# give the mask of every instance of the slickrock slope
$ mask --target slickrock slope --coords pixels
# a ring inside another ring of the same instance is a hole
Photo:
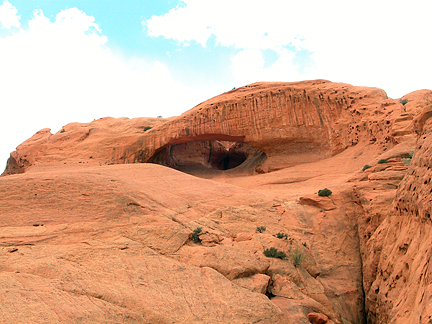
[[[431,251],[431,167],[432,91],[418,91],[405,96],[406,104],[388,98],[382,90],[316,80],[296,83],[258,83],[231,91],[206,101],[177,118],[102,119],[86,124],[70,124],[55,135],[43,129],[12,152],[0,186],[0,323],[358,323],[431,323],[432,314]],[[265,257],[263,252],[272,247],[287,254],[283,259]],[[317,191],[326,187],[334,191],[330,197],[318,197]],[[192,233],[199,228],[199,242],[194,242]],[[174,168],[209,178],[204,179],[178,171]]]
[[[25,323],[29,321],[36,323],[106,322],[157,323],[219,323],[223,322],[246,323],[289,323],[293,318],[300,319],[297,323],[307,323],[307,313],[316,312],[329,316],[329,322],[361,323],[362,305],[361,265],[354,222],[338,210],[327,216],[314,207],[302,206],[294,201],[278,202],[272,197],[235,186],[197,178],[153,163],[96,167],[57,172],[31,172],[1,178],[0,212],[1,216],[1,304],[5,305],[1,318],[4,322]],[[301,265],[295,268],[290,257],[284,260],[267,258],[262,254],[265,248],[275,247],[289,254],[297,250],[307,257]],[[201,244],[191,242],[191,234],[196,227],[202,227]],[[279,232],[288,233],[289,239],[279,239],[273,236]],[[266,232],[256,233],[257,226],[266,226]],[[329,218],[323,222],[315,220],[317,216]],[[269,300],[265,293],[278,297]],[[344,258],[333,258],[343,252]]]

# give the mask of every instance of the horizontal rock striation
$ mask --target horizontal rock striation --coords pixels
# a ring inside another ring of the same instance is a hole
[[[432,255],[432,224],[431,219],[432,197],[431,181],[432,177],[432,117],[432,91],[423,90],[412,93],[404,97],[408,100],[407,111],[412,110],[411,127],[418,135],[416,142],[405,150],[396,153],[408,166],[398,165],[394,162],[380,164],[365,171],[361,184],[356,185],[352,199],[361,208],[356,211],[359,221],[359,232],[363,263],[363,282],[368,323],[406,323],[410,324],[431,323],[432,314],[432,267],[430,262]]]
[[[347,84],[335,83],[323,80],[290,83],[257,83],[233,90],[204,102],[180,116],[168,120],[139,118],[130,120],[105,118],[86,124],[67,124],[62,131],[52,135],[48,129],[41,131],[18,147],[16,151],[12,153],[4,174],[20,173],[38,164],[55,163],[60,162],[114,164],[154,161],[156,155],[167,147],[184,143],[208,141],[228,141],[245,143],[263,152],[268,158],[261,168],[262,171],[270,171],[301,163],[315,161],[334,155],[361,141],[372,141],[386,148],[396,144],[398,137],[412,132],[412,116],[404,111],[403,105],[392,99],[388,99],[384,91],[376,88],[356,87]]]
[[[243,142],[264,152],[269,158],[268,164],[287,165],[321,159],[337,153],[358,142],[359,132],[366,129],[371,138],[378,138],[384,129],[383,125],[371,125],[366,121],[361,125],[354,125],[352,117],[375,114],[374,109],[380,108],[387,97],[384,91],[378,89],[354,87],[346,84],[337,84],[322,80],[293,83],[257,83],[233,90],[204,102],[181,116],[166,123],[151,131],[145,141],[145,149],[139,160],[145,162],[163,147],[181,143],[208,140],[225,140]]]

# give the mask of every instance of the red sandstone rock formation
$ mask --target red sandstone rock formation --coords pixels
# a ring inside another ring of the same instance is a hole
[[[424,90],[406,95],[407,105],[388,98],[381,89],[355,87],[319,80],[295,83],[259,83],[234,90],[205,102],[179,117],[168,120],[140,118],[131,120],[106,118],[87,124],[68,124],[57,135],[43,129],[12,153],[0,185],[0,302],[3,306],[0,321],[11,323],[127,322],[132,323],[312,323],[430,323],[432,315],[431,219],[431,168],[432,92]],[[215,168],[212,180],[201,179],[163,166],[149,164],[111,165],[150,161],[205,175]],[[286,253],[286,259],[264,257],[263,251],[273,247]],[[200,243],[191,241],[191,232],[201,226]],[[318,198],[317,191],[328,187],[333,193],[330,197]],[[279,231],[288,235],[283,240],[274,236]],[[294,263],[293,254],[301,254],[301,261]],[[247,175],[242,171],[257,171],[261,174]],[[227,171],[222,170],[237,164],[244,159],[242,164]],[[414,156],[409,166],[410,153],[414,148]],[[255,230],[261,226],[267,227],[262,233]],[[371,168],[361,171],[367,163]]]
[[[202,103],[179,117],[164,122],[160,119],[144,119],[124,120],[103,119],[87,124],[69,124],[64,127],[64,131],[53,135],[47,129],[41,131],[20,146],[11,155],[5,174],[10,174],[23,172],[30,167],[49,163],[98,163],[103,164],[145,162],[159,159],[155,156],[163,150],[178,144],[207,141],[229,141],[245,143],[263,152],[267,158],[266,162],[261,158],[250,164],[250,168],[254,168],[263,163],[259,171],[269,171],[296,164],[320,160],[338,153],[360,141],[372,141],[382,148],[388,148],[395,145],[399,137],[413,132],[411,124],[412,113],[396,100],[388,99],[384,91],[374,88],[358,87],[321,80],[292,83],[257,83],[233,90]],[[144,126],[155,126],[150,130],[143,132]],[[261,154],[251,154],[254,159]],[[183,149],[176,147],[178,153]],[[204,151],[207,144],[203,144]]]
[[[424,90],[411,93],[405,97],[409,100],[407,106],[416,105],[419,109],[413,120],[413,126],[418,136],[413,152],[412,161],[404,172],[404,177],[397,180],[393,177],[386,181],[386,210],[376,208],[367,212],[367,222],[375,224],[367,232],[367,238],[363,239],[364,245],[364,257],[365,289],[369,320],[373,323],[430,323],[432,319],[432,268],[431,264],[432,230],[431,217],[432,209],[432,165],[431,161],[432,151],[432,92]],[[389,190],[391,183],[396,184]],[[410,155],[404,155],[409,160]],[[389,205],[393,203],[394,209]]]

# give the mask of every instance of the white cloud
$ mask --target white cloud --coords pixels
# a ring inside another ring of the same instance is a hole
[[[9,29],[13,27],[20,27],[20,18],[21,17],[17,16],[18,10],[10,3],[7,0],[3,2],[3,3],[0,7],[0,27],[3,27]]]
[[[324,1],[320,0],[300,1],[276,0],[261,1],[253,0],[184,0],[185,5],[172,10],[162,16],[155,16],[144,22],[150,36],[161,36],[176,40],[181,43],[197,42],[203,46],[208,45],[209,38],[214,37],[217,45],[246,50],[259,50],[272,49],[281,53],[289,46],[295,48],[294,52],[304,48],[311,52],[314,65],[307,74],[302,74],[299,78],[321,78],[358,85],[383,87],[391,97],[399,97],[413,90],[432,87],[432,66],[429,62],[432,55],[432,49],[428,40],[432,38],[432,29],[430,17],[431,4],[429,0],[418,0],[412,1],[390,0],[376,1],[372,0],[356,1],[336,0]],[[242,69],[247,75],[257,70],[257,81],[261,78],[262,62],[255,57],[245,58],[245,62],[240,62],[241,53],[232,59],[233,72],[236,76]],[[293,69],[286,64],[291,73],[286,76],[285,81],[293,81],[292,77],[298,76]],[[290,55],[284,57],[281,55],[275,66],[281,66],[281,59],[293,59]],[[244,69],[245,64],[249,66],[250,70]]]
[[[243,50],[236,54],[231,60],[233,76],[234,76],[235,84],[239,86],[259,81],[283,81],[288,78],[291,80],[300,80],[300,74],[296,65],[292,63],[295,55],[296,54],[286,49],[281,48],[276,50],[279,58],[270,66],[265,69],[265,61],[261,50],[255,49],[251,49]]]
[[[5,162],[8,154],[18,145],[42,128],[51,128],[56,131],[66,124],[72,122],[88,122],[94,119],[107,116],[122,117],[162,116],[167,117],[180,114],[198,103],[196,98],[205,99],[206,93],[199,94],[173,80],[168,69],[160,62],[147,62],[137,57],[126,60],[115,56],[106,45],[107,40],[92,17],[77,9],[73,8],[61,11],[52,22],[39,10],[35,11],[27,29],[20,28],[8,37],[0,37],[0,106],[2,110],[2,117],[0,121],[0,163]]]

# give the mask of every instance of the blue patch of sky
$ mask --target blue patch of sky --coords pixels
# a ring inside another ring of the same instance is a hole
[[[306,49],[302,49],[302,50],[296,52],[296,54],[293,60],[293,63],[298,66],[298,71],[301,73],[306,73],[306,71],[309,67],[313,66],[314,62],[311,56],[313,52]]]
[[[21,23],[25,29],[28,25],[28,21],[33,15],[33,10],[38,9],[43,10],[45,16],[49,18],[53,21],[56,15],[62,10],[76,7],[90,16],[94,17],[95,21],[102,30],[102,34],[108,36],[108,41],[107,45],[115,51],[120,51],[127,56],[134,55],[140,55],[145,51],[147,55],[159,55],[161,50],[153,40],[147,37],[143,31],[142,21],[148,19],[154,15],[161,15],[176,7],[183,2],[176,0],[169,1],[151,0],[140,1],[136,0],[71,0],[54,1],[42,0],[38,1],[28,0],[9,0],[18,9],[18,13],[21,17]]]
[[[264,68],[268,68],[269,67],[275,63],[279,57],[279,56],[274,50],[270,49],[264,49],[266,50],[262,50],[262,53],[264,61]]]
[[[215,39],[213,35],[204,47],[195,42],[191,42],[189,46],[184,46],[180,45],[173,51],[169,53],[167,61],[163,62],[169,67],[174,79],[181,79],[184,84],[191,86],[207,85],[212,87],[223,84],[229,87],[233,88],[233,78],[230,70],[231,62],[231,57],[236,54],[236,50],[232,48],[220,46],[215,46]]]
[[[289,45],[283,46],[290,51],[295,53],[295,55],[292,61],[293,64],[297,66],[298,71],[301,73],[306,73],[307,69],[312,66],[314,62],[311,56],[313,52],[306,49],[299,49],[291,44],[287,44]]]
[[[133,57],[142,58],[150,63],[159,61],[168,67],[175,80],[181,80],[186,86],[194,86],[205,85],[212,87],[224,84],[228,87],[233,87],[232,73],[230,72],[231,58],[238,51],[234,49],[216,45],[214,36],[209,39],[205,48],[193,41],[187,46],[180,44],[176,41],[162,37],[150,37],[141,23],[155,15],[162,15],[179,6],[184,6],[183,2],[179,0],[166,1],[154,0],[141,1],[137,0],[67,0],[59,1],[41,0],[37,1],[31,0],[9,0],[18,10],[18,14],[21,18],[22,28],[28,28],[28,21],[32,18],[34,10],[41,9],[46,17],[53,21],[58,13],[63,10],[75,7],[93,17],[104,35],[108,38],[107,46],[114,52],[124,57]],[[269,52],[269,60],[274,59]]]

